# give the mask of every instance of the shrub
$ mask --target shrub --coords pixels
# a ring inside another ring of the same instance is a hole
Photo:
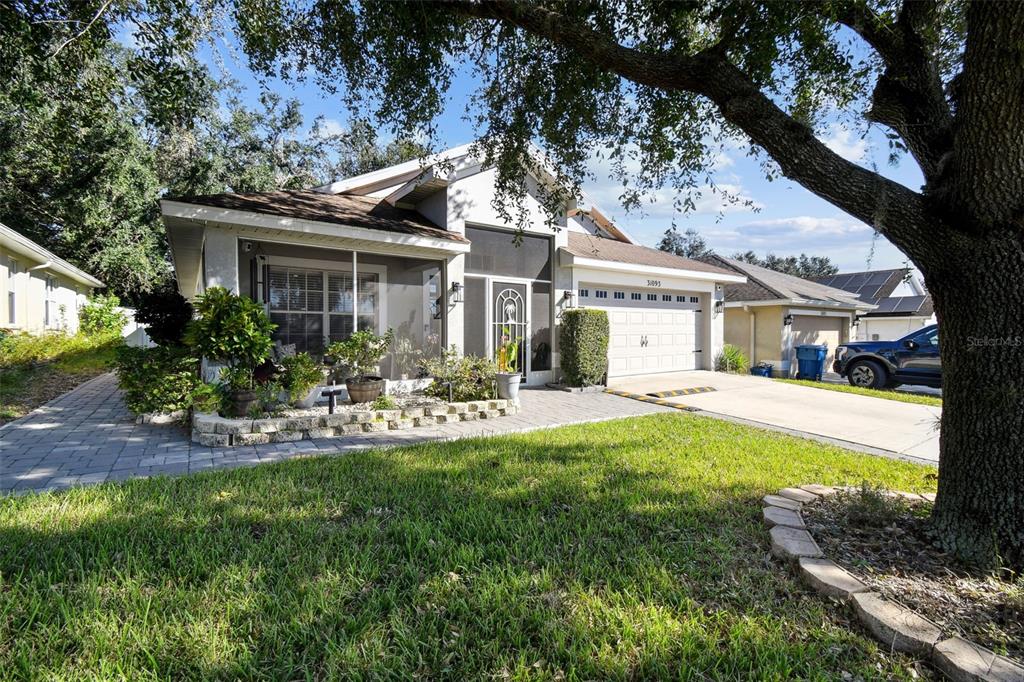
[[[167,346],[175,346],[182,345],[186,329],[193,318],[193,306],[178,291],[175,284],[172,282],[147,293],[140,295],[135,315],[136,321],[146,326],[149,337],[157,344]]]
[[[600,384],[607,372],[609,333],[609,324],[606,311],[602,310],[585,308],[566,310],[562,315],[562,322],[560,336],[561,366],[565,383],[571,386],[588,386]]]
[[[269,319],[262,307],[250,299],[232,293],[222,287],[213,287],[196,298],[195,307],[198,317],[189,324],[185,337],[186,344],[198,355],[216,361],[225,362],[232,371],[232,386],[254,387],[253,375],[255,368],[268,358],[273,344],[270,334],[276,326]]]
[[[212,389],[207,389],[199,377],[199,360],[181,348],[158,347],[151,348],[122,347],[118,352],[117,363],[118,383],[124,394],[125,405],[135,414],[148,413],[167,413],[191,408],[197,401],[211,401]]]
[[[427,360],[426,365],[427,372],[436,379],[425,391],[427,395],[445,400],[451,395],[452,399],[459,402],[488,399],[493,397],[493,388],[496,371],[496,365],[489,359],[473,356],[460,356],[455,346],[442,351],[439,358]],[[452,388],[449,393],[449,382]]]
[[[321,366],[307,353],[302,352],[295,355],[282,358],[280,362],[284,370],[279,379],[283,389],[288,392],[289,398],[293,403],[305,397],[309,391],[323,381],[323,371]]]
[[[77,360],[93,361],[89,358],[96,355],[95,351],[105,351],[121,344],[121,336],[103,336],[69,335],[63,332],[53,332],[40,335],[32,335],[25,333],[12,334],[0,338],[0,368],[10,368],[54,361],[65,363],[74,366]]]
[[[399,407],[392,397],[381,393],[371,404],[371,409],[376,410],[393,410]]]
[[[348,339],[330,344],[324,353],[349,370],[354,377],[361,378],[368,376],[377,370],[382,359],[388,352],[394,338],[393,331],[389,329],[385,334],[379,336],[369,330],[365,329],[354,332]]]
[[[106,295],[98,294],[89,298],[85,305],[80,309],[79,316],[80,331],[86,335],[103,336],[120,335],[127,321],[127,317],[123,311],[119,310],[120,300],[116,295]]]
[[[725,344],[722,348],[715,360],[715,369],[720,372],[745,373],[749,371],[749,361],[739,347],[731,344]]]

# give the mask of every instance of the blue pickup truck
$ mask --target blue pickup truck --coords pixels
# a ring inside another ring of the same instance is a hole
[[[893,388],[903,384],[922,385],[940,388],[942,383],[938,325],[929,325],[913,332],[895,341],[873,341],[845,343],[836,347],[833,371],[847,378],[851,385],[870,388]]]

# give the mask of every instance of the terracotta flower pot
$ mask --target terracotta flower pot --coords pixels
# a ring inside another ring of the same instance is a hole
[[[385,384],[384,378],[373,376],[363,376],[365,377],[353,378],[348,379],[345,381],[351,403],[362,403],[371,402],[382,394]]]

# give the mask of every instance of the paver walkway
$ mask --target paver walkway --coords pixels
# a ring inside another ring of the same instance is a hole
[[[112,373],[95,378],[23,418],[0,427],[0,493],[53,489],[163,474],[178,474],[280,461],[303,455],[337,453],[359,449],[516,432],[674,410],[601,393],[573,394],[543,389],[525,389],[520,392],[522,411],[517,415],[492,420],[464,422],[398,431],[359,434],[348,437],[224,448],[211,448],[193,444],[182,426],[138,424],[124,405]]]

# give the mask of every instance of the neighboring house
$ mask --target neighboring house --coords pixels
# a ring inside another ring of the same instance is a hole
[[[4,294],[0,302],[0,328],[34,333],[62,330],[72,333],[78,331],[78,311],[93,290],[105,286],[101,281],[74,266],[0,222],[0,279],[3,283]]]
[[[776,374],[788,376],[796,373],[795,347],[804,344],[826,344],[829,350],[825,370],[831,367],[834,351],[837,346],[854,338],[854,327],[858,316],[874,309],[874,305],[863,302],[849,292],[733,259],[712,255],[704,259],[709,263],[732,270],[747,277],[746,283],[725,285],[725,341],[741,348],[752,364],[763,362],[772,363]]]
[[[931,297],[909,267],[895,269],[836,274],[828,277],[815,278],[816,282],[853,293],[862,301],[878,306],[864,315],[857,326],[856,340],[863,341],[892,340],[898,339],[915,330],[936,323]]]
[[[503,333],[522,338],[520,367],[530,385],[557,379],[559,318],[564,310],[577,305],[608,308],[611,321],[610,373],[611,377],[710,367],[723,339],[722,284],[744,281],[737,273],[638,245],[594,208],[568,204],[553,230],[547,224],[537,196],[552,177],[527,177],[526,230],[517,240],[514,227],[493,208],[495,172],[470,156],[469,145],[446,151],[425,162],[413,161],[309,190],[173,198],[160,201],[180,290],[188,299],[212,286],[222,286],[263,303],[277,328],[276,340],[316,353],[326,341],[346,338],[354,329],[394,330],[398,341],[380,370],[392,380],[413,376],[421,356],[434,356],[450,344],[467,354],[491,356]]]

